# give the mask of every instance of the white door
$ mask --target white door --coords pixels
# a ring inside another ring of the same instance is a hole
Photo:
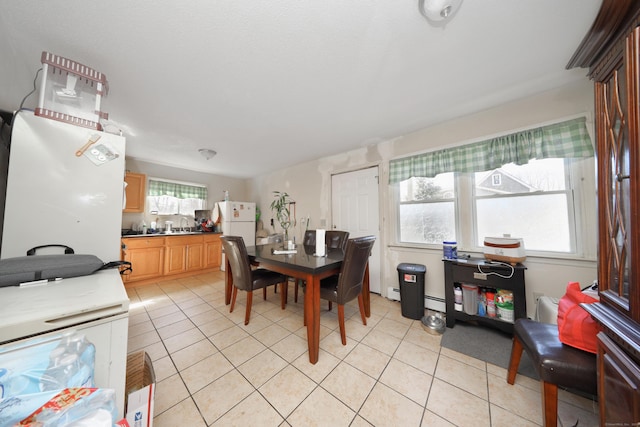
[[[378,166],[366,169],[334,175],[332,177],[332,229],[349,231],[350,238],[374,235],[376,239],[369,262],[370,280],[370,292],[381,293],[381,250],[379,216],[379,199]]]

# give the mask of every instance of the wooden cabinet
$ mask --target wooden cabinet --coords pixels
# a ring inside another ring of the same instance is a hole
[[[158,237],[151,237],[149,238],[128,238],[122,239],[122,250],[123,260],[131,262],[132,266],[132,270],[130,274],[123,275],[123,281],[128,282],[158,277],[163,274],[165,247],[165,239]]]
[[[640,419],[640,171],[640,60],[640,2],[629,0],[604,0],[595,22],[567,67],[588,67],[595,84],[595,111],[598,188],[598,277],[600,302],[584,307],[599,324],[602,330],[598,337],[598,388],[600,416],[600,425],[640,425]]]
[[[204,235],[204,268],[221,268],[221,251],[222,253],[220,235],[216,234],[210,235]]]
[[[139,237],[122,238],[122,259],[132,263],[132,273],[122,277],[126,283],[161,278],[166,276],[187,275],[200,271],[220,268],[221,244],[219,234],[196,234],[190,235]]]
[[[123,212],[128,213],[137,213],[144,212],[146,192],[145,194],[146,177],[144,174],[126,173],[125,178],[127,185],[125,189],[126,203]]]
[[[456,320],[473,321],[501,330],[508,333],[513,333],[514,321],[518,318],[526,318],[526,298],[524,273],[527,268],[522,265],[510,266],[494,263],[488,263],[481,259],[464,259],[462,260],[444,260],[445,282],[446,327],[454,327]],[[486,288],[495,294],[496,290],[501,289],[511,291],[513,295],[513,321],[502,320],[496,317],[483,316],[468,314],[463,311],[455,310],[454,303],[454,287],[464,284],[476,285],[480,288]]]
[[[165,274],[167,275],[203,269],[203,256],[204,250],[203,235],[191,235],[189,236],[181,236],[169,237],[167,241],[165,270]]]

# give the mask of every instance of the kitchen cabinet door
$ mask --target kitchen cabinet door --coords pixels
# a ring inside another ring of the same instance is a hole
[[[165,248],[164,247],[164,238],[149,238],[145,239],[139,238],[122,239],[123,246],[122,250],[123,260],[127,261],[131,263],[132,271],[128,274],[122,276],[124,282],[128,282],[159,277],[163,274]]]
[[[145,202],[145,191],[146,177],[144,174],[126,173],[125,178],[127,185],[125,189],[126,201],[125,207],[123,210],[124,213],[139,213],[144,212]]]
[[[181,273],[186,271],[187,247],[187,242],[185,238],[181,237],[170,237],[167,239],[166,254],[166,259],[164,273],[166,275]]]
[[[201,236],[197,236],[197,238],[193,241],[187,245],[186,252],[186,267],[187,271],[195,270],[199,270],[203,268],[204,244]]]
[[[214,234],[212,235],[204,235],[204,268],[220,268],[221,264],[221,252],[222,254],[220,236],[219,234]]]

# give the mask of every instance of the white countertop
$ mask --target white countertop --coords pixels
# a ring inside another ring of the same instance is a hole
[[[25,287],[13,286],[0,288],[0,300],[2,304],[0,311],[0,343],[61,328],[67,327],[128,312],[129,308],[129,301],[118,270],[114,268],[97,272],[91,275],[64,279],[42,285]]]

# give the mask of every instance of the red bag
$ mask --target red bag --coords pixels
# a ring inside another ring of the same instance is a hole
[[[599,301],[581,291],[579,282],[570,282],[567,287],[565,295],[560,299],[558,309],[558,328],[560,341],[565,344],[592,353],[597,353],[597,340],[596,336],[599,330],[597,324],[592,318],[579,304],[584,303],[590,304]]]

